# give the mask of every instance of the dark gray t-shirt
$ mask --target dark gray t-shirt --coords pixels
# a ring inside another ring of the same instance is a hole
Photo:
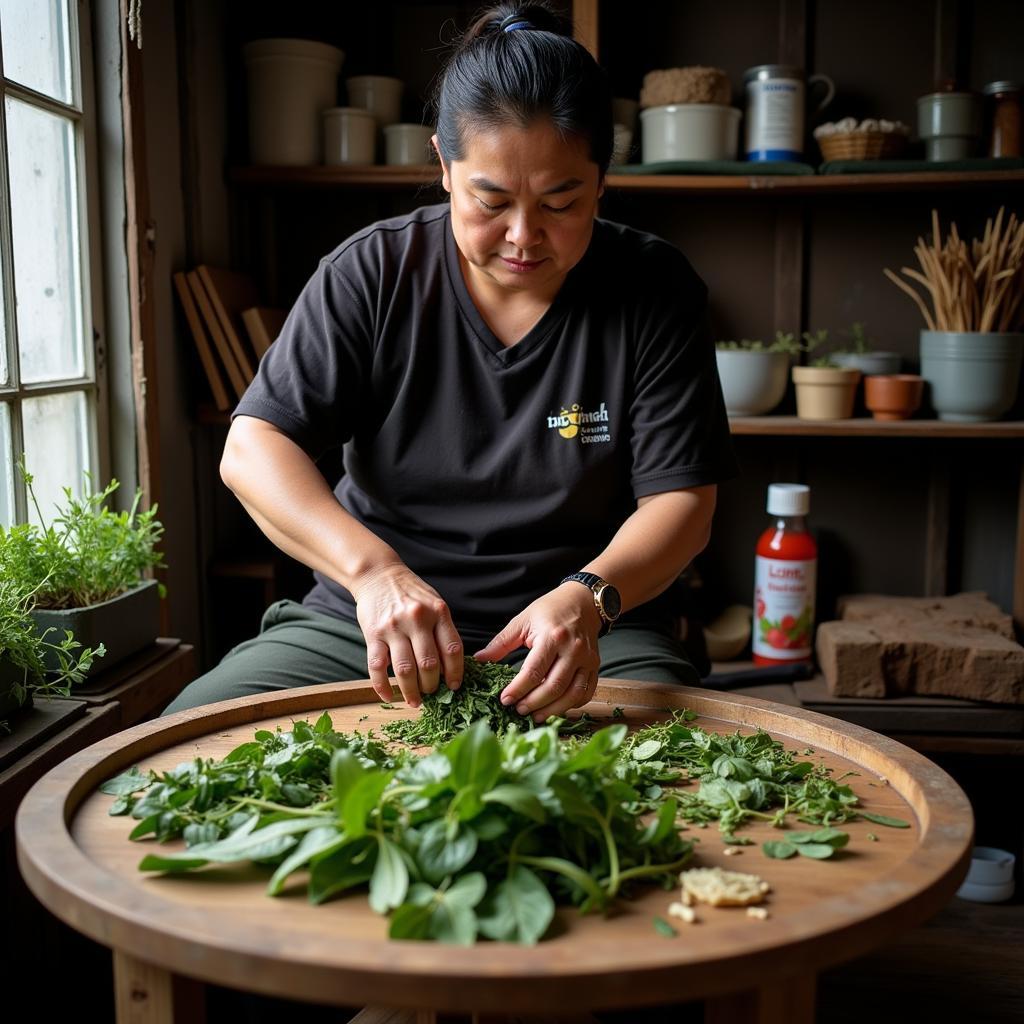
[[[591,244],[540,321],[514,346],[504,347],[473,305],[461,272],[447,203],[370,225],[320,262],[235,411],[276,425],[314,458],[343,444],[345,472],[335,491],[340,504],[385,541],[446,600],[469,652],[484,644],[516,614],[603,549],[643,495],[714,483],[735,475],[735,465],[706,317],[707,289],[680,252],[660,239],[614,223],[597,220]],[[349,592],[320,573],[304,604],[355,622],[355,605]],[[630,613],[633,619],[653,618],[660,610],[652,603]]]

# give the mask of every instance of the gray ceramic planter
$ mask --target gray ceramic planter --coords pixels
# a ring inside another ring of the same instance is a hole
[[[732,350],[718,349],[716,353],[718,369],[728,416],[748,416],[765,414],[775,408],[783,398],[789,375],[789,355],[784,352],[755,351],[738,349]]]
[[[94,661],[89,677],[105,671],[154,642],[159,634],[160,612],[158,582],[150,579],[127,592],[107,601],[85,607],[60,610],[37,610],[31,613],[39,631],[52,627],[56,630],[47,638],[54,643],[64,636],[64,630],[70,630],[83,648],[95,648],[102,642],[106,648],[106,656]],[[59,663],[51,651],[45,659],[48,669],[56,669]]]
[[[832,363],[843,368],[851,368],[860,370],[863,376],[876,375],[892,375],[900,372],[902,360],[900,353],[876,351],[861,353],[837,353],[830,357]]]
[[[1024,333],[945,332],[922,330],[920,336],[921,376],[928,382],[932,404],[940,420],[954,422],[984,422],[998,419],[1012,407],[1017,396],[1024,349]]]

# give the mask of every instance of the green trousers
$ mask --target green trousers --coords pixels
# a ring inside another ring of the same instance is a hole
[[[228,699],[317,684],[368,678],[366,646],[358,625],[310,609],[287,599],[272,604],[264,614],[259,635],[233,648],[214,669],[190,683],[166,709],[164,715]],[[634,624],[622,623],[599,641],[601,676],[694,685],[700,685],[700,677],[688,659],[683,646],[671,635],[669,622]],[[521,664],[526,655],[520,651],[504,660],[511,665]]]

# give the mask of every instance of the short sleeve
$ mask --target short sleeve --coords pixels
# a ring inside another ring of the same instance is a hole
[[[635,497],[720,482],[736,475],[737,471],[709,325],[707,289],[680,252],[667,244],[660,244],[647,254],[652,272],[647,276],[637,317],[638,331],[634,369],[634,387],[630,415],[632,454],[631,486]]]
[[[232,415],[248,415],[273,423],[314,458],[350,439],[362,415],[362,405],[369,388],[373,347],[373,324],[364,299],[366,281],[348,276],[344,262],[325,259],[304,287],[278,336],[261,360],[257,373]]]

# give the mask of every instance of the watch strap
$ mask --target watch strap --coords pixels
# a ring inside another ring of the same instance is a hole
[[[601,625],[598,636],[602,637],[610,631],[615,620],[608,617],[599,599],[599,593],[600,589],[610,585],[603,578],[594,573],[582,571],[567,576],[560,582],[563,583],[572,581],[581,583],[590,589],[593,595],[595,607],[601,620]]]

